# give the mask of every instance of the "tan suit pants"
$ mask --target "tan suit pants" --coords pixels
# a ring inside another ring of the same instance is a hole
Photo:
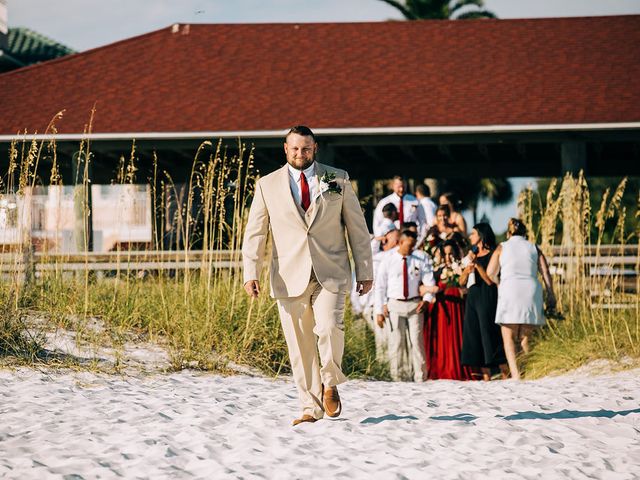
[[[374,335],[376,351],[376,360],[381,363],[388,362],[388,339],[390,331],[390,322],[386,320],[382,328],[377,325],[376,316],[373,307],[367,306],[363,312],[363,316]]]
[[[311,415],[318,419],[323,417],[324,413],[322,406],[322,386],[335,386],[347,380],[341,369],[341,365],[344,348],[344,309],[346,292],[335,294],[324,289],[312,273],[308,286],[302,296],[277,300],[281,322],[287,345],[294,379],[298,392],[303,414]]]
[[[401,301],[390,299],[388,303],[390,328],[389,335],[389,352],[388,350],[391,377],[395,381],[410,380],[412,376],[414,381],[421,382],[426,381],[426,368],[424,338],[423,314],[415,312],[420,301]]]

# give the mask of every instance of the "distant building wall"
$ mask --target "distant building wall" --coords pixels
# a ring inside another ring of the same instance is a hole
[[[74,252],[76,245],[73,238],[74,220],[73,187],[53,186],[31,190],[20,196],[3,196],[0,200],[0,245],[16,245],[30,237],[37,251],[46,250],[50,252],[67,253]],[[92,185],[94,252],[106,252],[115,249],[118,244],[150,244],[152,236],[150,187],[146,185]]]

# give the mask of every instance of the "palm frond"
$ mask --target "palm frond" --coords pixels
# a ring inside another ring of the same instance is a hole
[[[484,0],[457,0],[450,6],[449,11],[449,18],[453,18],[458,11],[466,7],[472,6],[472,5],[480,9],[484,6]]]
[[[474,10],[472,11],[463,13],[455,18],[456,20],[475,19],[490,19],[497,18],[495,14],[487,10]]]

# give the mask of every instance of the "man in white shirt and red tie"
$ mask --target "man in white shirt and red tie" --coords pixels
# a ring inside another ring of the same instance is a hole
[[[420,297],[420,286],[425,285],[432,290],[435,283],[431,264],[422,257],[413,253],[416,243],[416,233],[405,230],[401,235],[398,247],[384,256],[376,273],[375,290],[375,310],[378,326],[384,327],[386,321],[390,321],[388,352],[392,380],[397,381],[410,379],[412,373],[414,382],[426,381],[426,370],[423,328],[423,313],[434,297],[430,292]]]
[[[426,215],[422,206],[416,197],[406,192],[406,184],[403,178],[399,176],[394,176],[391,182],[391,188],[393,192],[378,203],[374,212],[373,225],[373,232],[375,237],[379,237],[381,228],[384,221],[383,208],[390,203],[394,204],[398,211],[398,227],[401,231],[405,222],[415,222],[418,227],[417,247],[421,246],[426,236],[427,226],[427,222]]]

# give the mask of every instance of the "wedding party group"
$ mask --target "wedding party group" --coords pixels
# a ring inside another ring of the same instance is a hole
[[[505,242],[498,244],[491,226],[485,222],[477,223],[468,233],[465,219],[457,209],[459,203],[453,192],[439,195],[437,205],[430,197],[430,189],[424,184],[417,185],[414,196],[406,191],[406,181],[397,175],[390,183],[392,193],[380,201],[375,210],[371,245],[374,271],[374,291],[363,297],[352,291],[351,302],[354,312],[364,317],[375,335],[377,360],[389,363],[391,378],[395,381],[412,380],[420,382],[430,379],[470,380],[480,378],[489,381],[495,373],[504,378],[521,378],[516,359],[518,347],[528,354],[530,337],[534,328],[545,324],[542,286],[537,278],[540,272],[547,292],[547,306],[554,308],[555,298],[547,261],[542,252],[527,240],[527,228],[521,220],[512,217],[508,222]]]
[[[509,223],[508,240],[497,246],[492,228],[486,223],[475,224],[470,233],[451,193],[439,196],[439,207],[432,201],[426,185],[418,185],[415,197],[406,191],[406,182],[400,176],[392,179],[392,193],[377,204],[371,234],[347,172],[315,161],[319,146],[311,128],[301,125],[290,128],[282,144],[287,164],[257,181],[242,245],[244,288],[252,299],[262,294],[261,272],[267,258],[267,242],[270,237],[270,295],[276,300],[302,414],[293,421],[293,426],[340,415],[343,407],[337,386],[348,379],[341,369],[345,343],[344,316],[347,295],[352,292],[352,305],[364,314],[375,333],[378,357],[389,364],[392,379],[422,382],[430,378],[471,379],[478,371],[487,381],[495,368],[505,377],[520,378],[516,358],[516,343],[526,351],[532,329],[544,323],[542,287],[536,275],[542,272],[549,305],[555,303],[549,270],[543,253],[527,240],[525,224],[514,218]]]

